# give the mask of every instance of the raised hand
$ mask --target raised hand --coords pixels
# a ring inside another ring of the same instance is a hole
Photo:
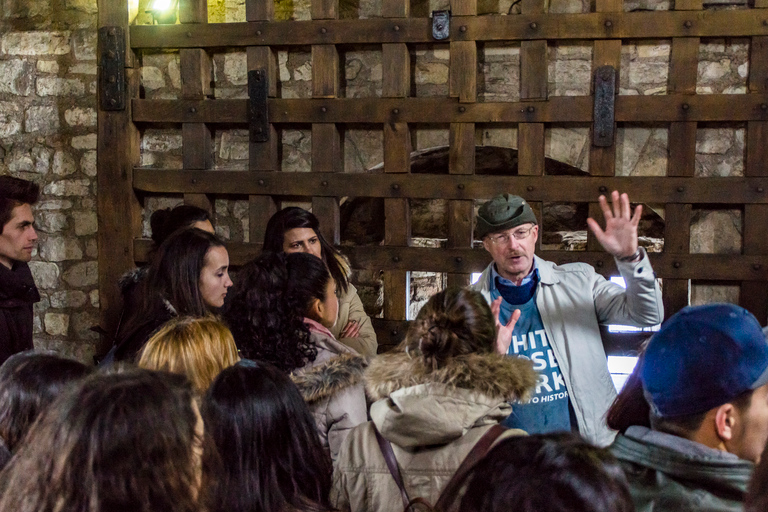
[[[500,322],[500,315],[502,298],[499,297],[491,303],[491,309],[495,322],[497,332],[496,343],[496,352],[503,355],[507,354],[507,352],[511,343],[514,327],[521,316],[521,312],[518,308],[513,312],[507,324],[505,325]]]
[[[636,253],[638,247],[637,230],[642,211],[642,205],[637,206],[631,215],[629,198],[626,193],[620,195],[618,191],[613,191],[611,196],[612,204],[608,205],[606,197],[602,195],[599,198],[599,203],[605,218],[606,226],[604,231],[594,219],[588,218],[587,223],[598,241],[606,251],[617,258],[628,257]]]

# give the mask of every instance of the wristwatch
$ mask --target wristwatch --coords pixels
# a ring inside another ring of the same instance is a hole
[[[616,259],[621,262],[634,262],[638,261],[643,258],[642,257],[642,251],[640,247],[638,247],[636,251],[632,255],[623,257],[617,257]]]

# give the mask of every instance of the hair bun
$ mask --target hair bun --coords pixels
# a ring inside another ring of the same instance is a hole
[[[444,361],[453,355],[455,346],[458,340],[458,336],[455,332],[442,322],[435,321],[438,319],[433,319],[425,323],[419,342],[419,349],[426,365],[435,369],[441,366]]]

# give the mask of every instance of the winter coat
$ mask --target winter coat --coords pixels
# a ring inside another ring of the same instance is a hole
[[[363,371],[367,364],[365,359],[354,351],[333,338],[327,330],[311,329],[310,341],[317,347],[317,358],[292,374],[291,377],[299,389],[315,420],[319,436],[323,445],[334,461],[337,457],[340,446],[353,427],[367,421],[367,407],[363,382]]]
[[[403,506],[399,489],[389,471],[376,439],[373,426],[391,443],[410,499],[422,497],[434,504],[442,491],[471,449],[490,428],[505,419],[512,411],[509,401],[527,398],[535,385],[536,374],[527,360],[490,354],[471,354],[453,358],[441,369],[429,372],[419,357],[411,358],[403,352],[391,352],[376,356],[366,373],[366,388],[370,397],[376,401],[371,408],[371,421],[355,428],[342,446],[335,469],[331,501],[340,511],[371,512],[402,512]],[[524,431],[511,429],[502,436],[523,435]]]
[[[608,428],[604,416],[617,394],[608,370],[599,325],[616,324],[646,327],[661,323],[663,319],[662,295],[647,254],[643,248],[643,258],[638,262],[616,262],[618,269],[626,284],[626,289],[605,279],[588,264],[576,263],[560,265],[535,257],[535,264],[539,274],[536,303],[550,344],[562,373],[575,412],[580,434],[597,446],[608,446],[617,434]],[[471,288],[482,293],[491,304],[491,264]]]
[[[729,453],[710,448],[690,440],[638,426],[633,426],[623,435],[618,436],[610,449],[619,460],[628,480],[631,494],[637,512],[688,512],[701,511],[712,512],[741,511],[749,481],[754,469],[754,464]]]
[[[339,299],[339,309],[337,323],[330,329],[334,337],[343,344],[352,348],[360,354],[367,357],[372,357],[376,355],[378,346],[376,334],[369,317],[365,312],[363,305],[357,293],[357,289],[350,283],[346,294],[342,295]],[[354,338],[339,338],[339,334],[348,322],[353,320],[356,321],[361,325],[358,337]]]
[[[33,304],[41,300],[29,267],[26,262],[15,261],[11,269],[0,263],[0,364],[17,352],[33,349]]]

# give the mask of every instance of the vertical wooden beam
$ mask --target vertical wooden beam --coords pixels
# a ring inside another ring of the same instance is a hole
[[[747,255],[755,255],[768,256],[768,236],[765,231],[768,224],[768,205],[746,205],[744,210],[743,253]],[[745,176],[750,177],[768,176],[768,126],[768,122],[752,121],[747,124],[747,138]],[[753,37],[751,41],[749,71],[749,92],[761,94],[768,92],[768,37]],[[740,298],[741,305],[753,313],[762,326],[768,323],[768,287],[766,281],[745,281],[741,283]]]
[[[103,354],[110,348],[121,308],[121,298],[117,283],[123,273],[135,266],[133,239],[141,235],[141,205],[133,189],[133,169],[140,161],[140,134],[132,121],[131,110],[131,100],[139,97],[140,73],[138,68],[131,68],[135,60],[129,41],[127,3],[116,0],[98,0],[98,27],[120,27],[126,32],[126,109],[121,111],[103,111],[99,105],[97,152],[98,172],[97,176],[98,258],[98,278],[100,313],[100,326],[110,335],[101,337],[97,350],[97,354]]]
[[[700,39],[693,37],[687,38],[673,38],[670,59],[668,87],[670,93],[683,94],[696,94],[698,59]],[[667,176],[694,178],[695,173],[695,151],[697,122],[674,122],[670,124],[668,137],[669,153]],[[692,204],[667,204],[665,208],[665,235],[664,252],[680,256],[680,264],[690,251],[690,229]],[[688,305],[690,300],[690,281],[686,279],[664,279],[662,291],[666,318]],[[675,0],[675,10],[699,10],[703,7],[701,0]]]
[[[343,144],[340,131],[334,123],[312,124],[312,172],[343,172]],[[335,45],[312,45],[312,89],[314,98],[337,98],[339,91],[339,55]],[[312,211],[320,220],[322,234],[331,244],[338,244],[340,240],[340,224],[339,201],[337,197],[312,197]],[[324,19],[338,17],[338,0],[312,0],[312,15]]]
[[[384,72],[382,87],[382,98],[408,98],[411,94],[411,60],[407,45],[402,43],[382,44],[382,61]],[[393,120],[384,124],[384,173],[410,173],[411,134],[408,124]],[[389,320],[406,320],[410,295],[410,271],[384,271],[384,317]],[[410,246],[411,230],[410,205],[408,199],[388,198],[385,201],[385,245],[402,246]],[[388,18],[401,18],[408,17],[410,13],[410,0],[382,0],[382,16]]]

